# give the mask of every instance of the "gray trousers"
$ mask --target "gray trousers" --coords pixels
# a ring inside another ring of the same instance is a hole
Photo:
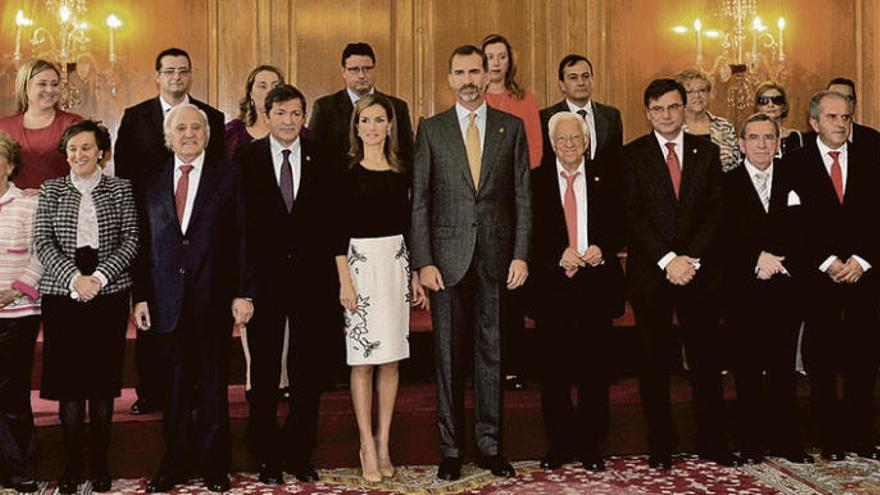
[[[464,452],[464,422],[465,412],[464,391],[466,368],[465,361],[466,339],[472,339],[473,347],[474,424],[476,445],[481,456],[499,455],[502,406],[500,351],[500,300],[501,282],[492,279],[474,262],[460,282],[442,291],[431,293],[431,299],[437,381],[438,407],[438,424],[441,441],[441,450],[444,457],[462,457]]]

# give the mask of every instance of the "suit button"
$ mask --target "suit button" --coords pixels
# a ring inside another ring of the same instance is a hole
[[[472,225],[472,227],[476,227],[478,226],[477,222],[473,222]]]
[[[184,275],[185,273],[185,268],[181,267],[180,269],[179,267],[179,274]]]
[[[184,246],[188,246],[189,244],[189,243],[188,239],[184,239],[182,243]]]

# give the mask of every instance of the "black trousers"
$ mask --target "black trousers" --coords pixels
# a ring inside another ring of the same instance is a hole
[[[135,366],[138,376],[138,383],[136,390],[138,399],[150,401],[162,405],[167,398],[163,384],[163,373],[159,366],[159,358],[162,347],[161,336],[155,333],[138,329],[136,333],[135,352]]]
[[[640,394],[647,421],[649,450],[654,455],[670,455],[677,449],[677,436],[672,415],[670,396],[670,372],[675,363],[669,357],[674,354],[677,341],[672,322],[673,309],[678,317],[680,333],[690,367],[693,395],[697,451],[703,454],[711,454],[727,448],[722,388],[720,350],[722,346],[719,333],[719,305],[717,291],[707,290],[697,284],[697,279],[685,287],[674,286],[666,281],[649,297],[641,297],[634,301],[634,308],[640,339],[642,362],[640,377]]]
[[[35,344],[40,320],[39,315],[15,318],[0,318],[0,473],[5,473],[11,482],[17,482],[33,479],[33,458],[36,451],[36,440],[30,399],[31,379]]]
[[[801,317],[797,309],[797,299],[792,281],[785,276],[778,276],[768,281],[752,281],[739,287],[731,296],[729,310],[725,317],[734,352],[733,361],[737,391],[739,443],[741,450],[760,453],[765,447],[776,453],[800,452],[800,431],[796,400],[795,364]]]
[[[880,362],[880,320],[878,304],[877,280],[871,269],[856,285],[836,284],[829,279],[817,281],[809,286],[803,343],[804,364],[810,378],[811,392],[817,420],[817,440],[822,448],[831,450],[854,449],[874,445],[874,436],[872,428],[873,397],[878,366]],[[837,374],[843,377],[843,397],[838,397]]]
[[[605,314],[582,307],[561,304],[556,315],[544,317],[538,320],[538,331],[541,344],[541,401],[543,418],[551,452],[567,457],[576,456],[583,458],[599,455],[609,427],[609,384],[611,373],[608,358],[610,351],[611,321]],[[573,386],[577,389],[577,404],[573,403],[571,394]]]
[[[217,476],[228,472],[231,464],[231,450],[229,429],[228,394],[229,349],[233,324],[228,305],[214,308],[215,315],[197,315],[192,313],[184,300],[184,311],[176,328],[171,333],[157,333],[153,335],[157,344],[157,361],[162,372],[161,377],[167,399],[163,408],[164,432],[166,451],[161,464],[161,472],[177,478],[186,477],[192,470],[207,476]]]

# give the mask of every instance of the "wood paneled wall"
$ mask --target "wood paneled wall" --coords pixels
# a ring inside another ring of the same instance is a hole
[[[154,56],[161,48],[178,45],[191,53],[195,72],[193,95],[218,107],[230,118],[236,116],[244,81],[251,67],[266,62],[277,66],[306,94],[308,101],[341,88],[339,53],[348,41],[368,41],[377,53],[377,87],[409,101],[414,120],[441,110],[453,101],[446,82],[447,56],[456,45],[479,42],[486,34],[497,32],[507,36],[515,48],[521,81],[534,92],[540,105],[550,105],[559,99],[556,64],[566,53],[577,52],[591,57],[596,73],[594,98],[621,108],[627,141],[647,131],[642,99],[643,88],[653,78],[672,74],[693,63],[693,35],[674,34],[672,25],[689,25],[696,16],[710,23],[721,2],[717,0],[509,0],[193,0],[89,0],[94,53],[99,61],[106,60],[107,32],[102,26],[107,12],[116,12],[125,22],[117,37],[121,83],[118,96],[87,100],[79,112],[102,119],[114,129],[125,107],[156,94]],[[880,69],[874,63],[880,50],[880,0],[762,0],[758,8],[770,27],[781,14],[786,18],[787,87],[792,101],[791,126],[806,128],[805,107],[810,94],[832,77],[842,75],[854,78],[860,91],[857,120],[880,127]],[[14,16],[19,7],[45,25],[49,19],[41,0],[9,0],[0,7],[0,51],[5,71],[0,76],[0,114],[12,112],[12,72],[8,69],[13,47]],[[711,109],[719,114],[739,118],[724,102],[724,84],[716,84]],[[706,54],[717,53],[717,47],[706,41]]]

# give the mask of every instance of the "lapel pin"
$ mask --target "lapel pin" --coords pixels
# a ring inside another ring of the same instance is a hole
[[[693,154],[697,154],[698,152],[698,151],[695,147],[692,151]]]
[[[596,176],[593,178],[594,182],[598,182],[600,181],[600,177]]]
[[[505,130],[502,126],[501,128],[499,128],[498,132],[501,134],[503,134]]]
[[[310,155],[306,155],[305,157],[306,161],[310,161],[311,159]]]

